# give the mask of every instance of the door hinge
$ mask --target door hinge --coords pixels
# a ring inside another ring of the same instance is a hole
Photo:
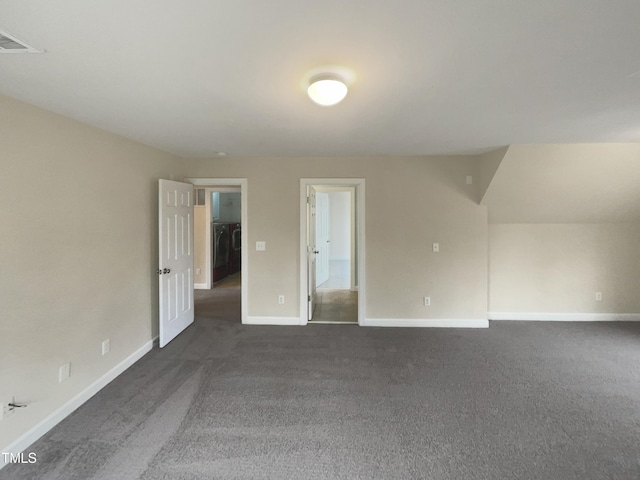
[[[311,296],[309,294],[308,298],[308,302],[312,301],[311,300]]]

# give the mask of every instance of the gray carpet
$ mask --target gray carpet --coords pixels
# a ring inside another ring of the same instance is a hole
[[[1,479],[418,479],[640,479],[640,323],[556,323],[494,322],[488,330],[386,329],[339,325],[312,325],[305,327],[241,326],[235,290],[221,289],[221,299],[200,295],[196,323],[164,349],[151,352],[29,449],[37,453],[37,465],[11,465],[0,471]]]

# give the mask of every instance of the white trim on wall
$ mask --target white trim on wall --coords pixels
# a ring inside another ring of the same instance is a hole
[[[258,316],[249,316],[246,322],[242,322],[245,323],[255,325],[284,325],[288,326],[295,325],[297,326],[300,325],[300,319],[297,317],[280,317]]]
[[[248,287],[249,270],[248,259],[248,184],[247,178],[221,178],[200,177],[196,178],[186,178],[183,180],[197,186],[210,188],[230,186],[231,187],[240,187],[241,197],[241,226],[242,230],[241,241],[241,320],[243,324],[248,323],[248,298],[249,294]],[[210,235],[210,228],[207,228],[209,238],[208,245],[211,246]],[[206,215],[210,215],[210,210],[208,210]],[[209,256],[209,265],[211,264]],[[211,204],[208,201],[207,205]]]
[[[531,313],[525,312],[489,312],[488,315],[489,320],[502,321],[508,320],[521,321],[613,321],[640,321],[640,313],[547,313],[535,312]]]
[[[194,289],[209,289],[210,287],[205,283],[194,283]]]
[[[366,282],[365,261],[366,257],[365,214],[365,178],[300,178],[300,245],[299,249],[300,257],[300,311],[299,324],[304,326],[308,324],[307,309],[307,262],[306,199],[308,186],[321,186],[354,187],[357,202],[352,201],[352,208],[355,202],[357,210],[356,219],[357,223],[358,269],[358,324],[363,325],[366,312]],[[352,279],[354,269],[352,268]]]
[[[12,443],[1,450],[3,452],[18,454],[22,452],[87,401],[146,354],[153,349],[154,345],[158,337],[147,342],[142,346],[87,387],[22,435]],[[6,465],[4,457],[0,461],[0,469]]]
[[[361,324],[362,326],[373,327],[407,327],[430,328],[489,328],[489,321],[485,319],[393,319],[367,318]]]

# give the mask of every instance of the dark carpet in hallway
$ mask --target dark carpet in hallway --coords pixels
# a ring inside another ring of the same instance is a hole
[[[218,311],[200,298],[196,323],[163,350],[155,349],[30,448],[37,453],[37,465],[11,465],[0,471],[2,479],[419,479],[562,479],[640,479],[640,323],[562,323],[494,322],[488,330],[400,329],[365,328],[343,325],[310,325],[306,327],[243,326],[239,322],[239,310],[228,296],[228,305]]]

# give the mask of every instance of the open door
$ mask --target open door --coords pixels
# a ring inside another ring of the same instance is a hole
[[[193,286],[193,267],[194,263],[193,250],[193,185],[167,180],[159,180],[159,267],[157,272],[159,276],[159,346],[163,347],[180,333],[194,321]]]
[[[316,248],[316,191],[313,186],[309,186],[307,198],[307,239],[308,243],[307,247],[308,279],[308,320],[312,320],[315,305],[316,287],[316,256],[319,252]]]
[[[316,249],[318,252],[316,259],[316,286],[320,285],[329,279],[330,236],[329,193],[316,192]]]

